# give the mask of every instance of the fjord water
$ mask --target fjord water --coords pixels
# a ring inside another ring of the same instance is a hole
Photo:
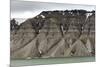
[[[11,65],[12,67],[15,66],[27,66],[38,65],[42,65],[47,64],[45,65],[50,64],[60,64],[64,63],[62,64],[69,63],[74,63],[87,62],[94,62],[95,61],[95,57],[93,56],[89,57],[75,57],[61,58],[47,58],[33,59],[28,60],[22,59],[11,59]]]

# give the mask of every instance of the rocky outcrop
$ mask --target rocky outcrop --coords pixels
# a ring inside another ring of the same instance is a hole
[[[67,10],[65,11],[44,11],[38,15],[36,17],[27,19],[27,20],[19,25],[16,25],[14,20],[14,22],[13,23],[11,19],[11,38],[10,42],[11,48],[11,58],[22,58],[27,59],[36,58],[40,58],[57,57],[62,57],[79,56],[95,56],[95,13],[94,11],[88,12],[90,11],[80,10]]]

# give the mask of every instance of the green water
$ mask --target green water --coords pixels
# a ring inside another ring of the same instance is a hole
[[[43,65],[47,64],[45,65],[50,64],[59,64],[70,63],[74,63],[87,62],[94,62],[95,61],[95,57],[70,57],[68,58],[55,58],[41,59],[33,59],[29,60],[17,59],[11,59],[11,66],[13,67],[18,66],[16,67],[21,66],[26,66],[39,65]]]

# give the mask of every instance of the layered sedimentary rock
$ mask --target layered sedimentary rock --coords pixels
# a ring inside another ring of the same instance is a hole
[[[10,39],[11,47],[11,58],[23,58],[27,59],[34,58],[40,58],[57,57],[62,57],[79,56],[95,56],[95,12],[93,11],[89,12],[84,10],[73,10],[69,11],[67,10],[65,11],[44,11],[42,12],[38,15],[36,17],[27,19],[27,20],[19,25],[17,25],[15,21],[11,22],[12,23],[11,28],[11,41]]]

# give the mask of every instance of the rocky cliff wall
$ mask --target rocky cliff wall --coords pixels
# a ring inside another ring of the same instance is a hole
[[[40,58],[57,57],[63,57],[80,56],[95,56],[95,12],[90,12],[83,10],[73,10],[69,11],[65,10],[67,11],[44,11],[38,15],[36,17],[27,19],[27,20],[19,25],[16,25],[15,21],[13,22],[11,22],[11,38],[10,42],[11,48],[11,58],[22,58],[27,59],[36,58]]]

